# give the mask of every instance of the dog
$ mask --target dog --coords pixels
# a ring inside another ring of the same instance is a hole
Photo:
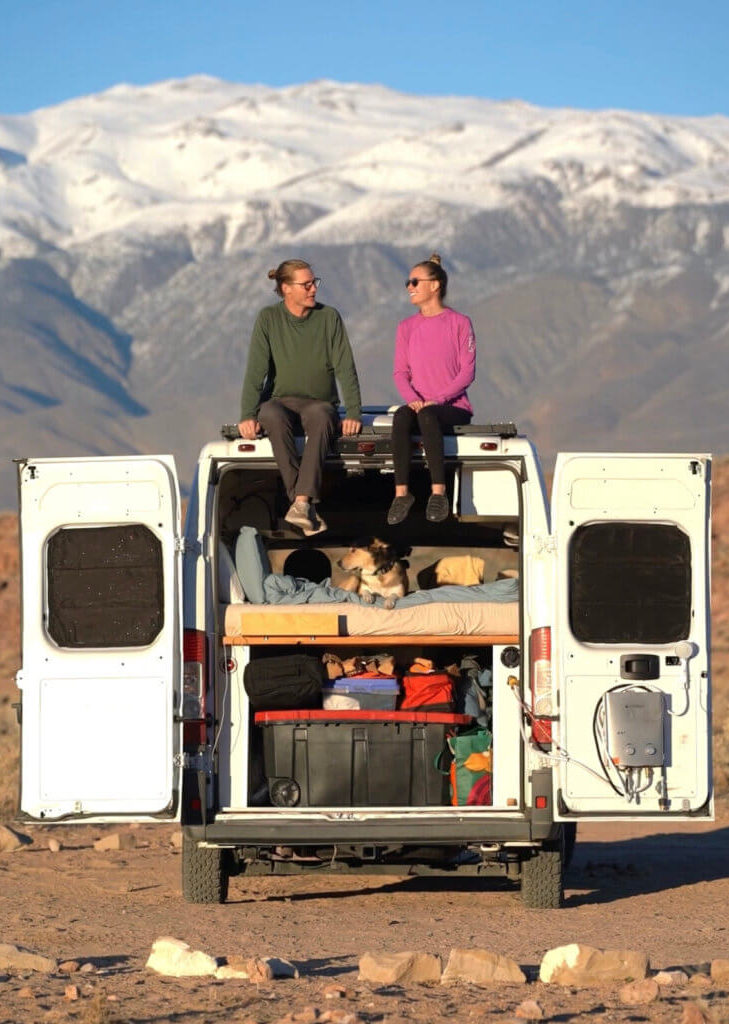
[[[368,537],[354,542],[347,553],[336,562],[339,568],[351,575],[352,579],[345,582],[342,588],[360,594],[366,603],[373,604],[377,594],[385,599],[385,607],[389,610],[394,608],[396,601],[408,593],[407,563],[398,557],[394,548],[376,537]]]

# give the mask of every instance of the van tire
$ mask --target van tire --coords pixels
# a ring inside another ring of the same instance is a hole
[[[564,897],[563,882],[563,869],[564,865],[561,841],[557,847],[551,845],[540,850],[533,856],[523,861],[521,867],[521,894],[524,905],[529,908],[538,909],[556,909],[562,906]]]
[[[224,903],[227,897],[229,876],[226,851],[217,848],[201,847],[194,841],[183,836],[182,855],[182,888],[184,900],[189,903],[200,904]]]

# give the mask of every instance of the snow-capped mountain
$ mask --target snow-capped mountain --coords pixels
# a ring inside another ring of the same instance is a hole
[[[517,101],[408,96],[380,87],[322,81],[280,89],[195,77],[142,88],[125,85],[21,116],[0,116],[0,398],[6,454],[169,449],[179,454],[182,479],[189,479],[196,448],[215,434],[222,419],[235,419],[249,331],[257,309],[273,299],[265,271],[287,255],[304,255],[326,281],[320,297],[344,312],[357,355],[367,402],[394,401],[390,372],[394,325],[410,312],[401,283],[410,266],[437,248],[451,274],[450,299],[475,320],[480,351],[479,375],[472,391],[479,419],[516,418],[550,457],[559,446],[729,448],[726,373],[729,351],[729,118],[670,117],[615,111],[546,110]],[[13,500],[2,481],[0,505]]]

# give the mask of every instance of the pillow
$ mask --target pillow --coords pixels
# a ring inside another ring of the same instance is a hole
[[[218,549],[218,586],[219,600],[226,604],[236,604],[245,602],[245,593],[236,569],[231,553],[225,544],[220,543]]]
[[[258,604],[265,603],[263,584],[264,577],[271,573],[271,568],[267,553],[259,534],[255,527],[243,526],[240,531],[235,548],[235,565],[246,596],[250,602]]]

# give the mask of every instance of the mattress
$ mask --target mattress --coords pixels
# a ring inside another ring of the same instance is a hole
[[[310,635],[338,637],[355,636],[398,636],[411,635],[470,636],[474,635],[517,636],[519,629],[519,603],[463,602],[427,604],[389,610],[350,603],[312,604],[289,606],[277,605],[231,604],[226,606],[224,622],[225,635],[230,637],[251,636],[289,636]]]

